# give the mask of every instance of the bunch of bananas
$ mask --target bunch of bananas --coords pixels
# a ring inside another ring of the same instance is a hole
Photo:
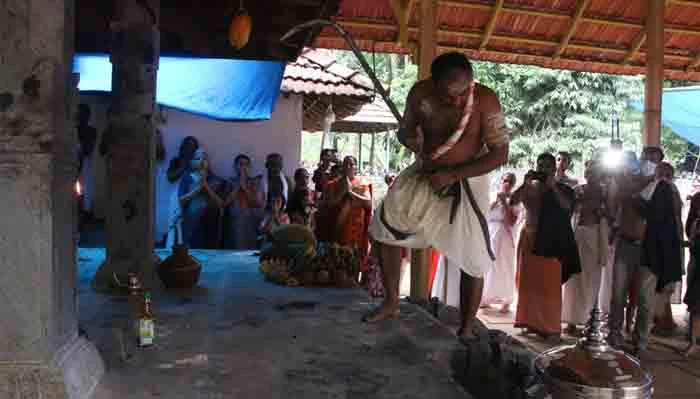
[[[269,259],[261,261],[260,270],[266,278],[279,284],[294,286],[300,285],[298,279],[291,275],[289,268],[289,262],[283,259]]]
[[[314,253],[307,253],[294,259],[284,258],[267,258],[261,260],[260,271],[271,281],[289,286],[336,285],[346,286],[348,281],[358,274],[360,259],[352,249],[335,244],[328,244],[322,243]]]

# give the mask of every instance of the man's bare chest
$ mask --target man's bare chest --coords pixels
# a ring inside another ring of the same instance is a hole
[[[425,140],[435,140],[444,139],[452,135],[457,130],[464,115],[464,109],[460,107],[449,106],[438,101],[430,99],[426,99],[421,102],[419,108],[418,121],[425,135]],[[475,103],[474,109],[471,113],[468,124],[464,133],[465,136],[479,135],[480,115],[477,104]]]

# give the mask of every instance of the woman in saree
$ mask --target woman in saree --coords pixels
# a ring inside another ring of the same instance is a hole
[[[360,255],[363,259],[367,256],[369,248],[368,229],[371,216],[372,204],[372,185],[364,181],[361,177],[356,175],[357,161],[354,156],[346,156],[343,161],[341,176],[328,184],[322,198],[323,206],[330,211],[325,214],[326,218],[323,222],[328,224],[331,228],[330,235],[330,241],[359,250]],[[317,220],[317,224],[322,222]]]
[[[488,217],[491,245],[497,257],[493,268],[487,272],[481,305],[488,308],[491,304],[501,304],[501,313],[508,313],[515,293],[515,281],[516,241],[515,227],[520,211],[520,206],[513,206],[508,203],[516,183],[516,176],[512,173],[507,173],[502,176],[499,191],[496,199],[490,206]]]
[[[190,162],[190,169],[182,176],[179,186],[178,194],[182,212],[181,218],[182,230],[182,240],[189,248],[204,249],[215,249],[220,247],[222,214],[221,209],[223,202],[221,198],[225,188],[225,181],[219,177],[211,174],[207,152],[200,148],[196,150]]]
[[[264,200],[260,177],[251,177],[251,160],[246,154],[239,154],[234,161],[234,171],[235,177],[229,180],[229,193],[223,204],[225,211],[225,220],[224,247],[228,249],[245,250],[255,249],[257,245],[257,230],[263,216]]]

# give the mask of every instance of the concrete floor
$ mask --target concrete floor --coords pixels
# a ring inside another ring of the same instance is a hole
[[[102,354],[108,370],[94,397],[127,399],[160,398],[177,399],[214,398],[438,398],[445,399],[470,397],[452,377],[450,358],[460,347],[450,330],[413,305],[402,307],[402,320],[370,325],[360,322],[361,315],[373,304],[363,290],[286,288],[266,282],[258,271],[257,259],[249,253],[237,253],[221,251],[192,251],[205,265],[198,288],[185,292],[154,292],[154,309],[156,317],[156,345],[144,350],[135,346],[133,337],[126,332],[130,317],[130,307],[125,297],[99,295],[90,288],[90,279],[104,257],[103,249],[80,249],[79,288],[80,324]],[[158,251],[161,257],[168,254],[164,251]]]

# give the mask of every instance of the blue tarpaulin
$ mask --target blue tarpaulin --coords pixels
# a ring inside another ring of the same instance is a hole
[[[270,118],[279,94],[285,66],[283,62],[219,59],[168,57],[161,57],[157,78],[157,86],[156,101],[160,104],[193,113],[221,120],[261,120]],[[80,73],[79,91],[110,92],[112,83],[112,65],[107,54],[79,54],[74,57],[74,72]]]
[[[665,89],[662,96],[662,124],[672,130],[681,137],[696,145],[700,145],[700,86]],[[644,106],[643,101],[635,101],[629,104],[634,109],[640,112],[644,112]]]

